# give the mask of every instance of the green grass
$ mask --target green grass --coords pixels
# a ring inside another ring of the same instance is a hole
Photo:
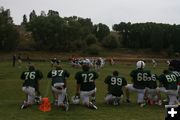
[[[0,120],[25,120],[23,119],[30,120],[52,120],[56,119],[63,120],[121,120],[163,120],[164,118],[165,109],[164,106],[147,106],[141,109],[136,103],[136,95],[133,93],[131,96],[132,103],[128,104],[123,102],[120,106],[112,106],[104,104],[104,97],[106,93],[106,86],[104,83],[104,79],[107,75],[112,73],[113,70],[118,70],[121,74],[123,76],[128,80],[128,83],[130,83],[130,78],[129,74],[131,70],[135,68],[135,63],[124,63],[126,62],[119,63],[113,66],[105,65],[105,67],[98,71],[100,76],[96,83],[97,83],[97,102],[98,110],[91,110],[81,105],[71,105],[69,111],[65,112],[60,109],[54,108],[49,112],[42,112],[38,110],[38,106],[36,105],[24,110],[20,110],[20,106],[22,102],[25,98],[25,96],[21,89],[23,81],[19,79],[21,72],[26,69],[26,64],[24,63],[21,68],[17,67],[13,68],[11,62],[1,62],[0,65]],[[40,62],[38,63],[34,63],[38,69],[39,69],[43,72],[44,78],[40,83],[40,90],[43,96],[49,97],[52,101],[52,96],[50,88],[51,81],[46,78],[48,72],[51,68],[49,63],[45,62]],[[68,80],[68,90],[69,96],[75,95],[75,85],[74,74],[80,69],[70,67],[69,63],[63,63],[62,67],[66,69],[72,74]],[[151,69],[153,73],[157,73],[159,75],[167,66],[164,64],[160,64],[157,69],[153,69],[151,65],[147,63],[147,69]]]

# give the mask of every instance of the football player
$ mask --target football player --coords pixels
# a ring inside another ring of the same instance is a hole
[[[108,87],[108,93],[105,98],[105,102],[108,104],[119,105],[120,103],[121,94],[122,96],[123,94],[124,89],[127,84],[127,82],[124,77],[119,76],[119,72],[117,71],[113,71],[113,75],[110,75],[106,77],[104,83],[105,81],[105,85],[106,83]]]
[[[66,94],[67,96],[67,89],[66,91],[67,83],[66,81],[67,79],[70,75],[68,71],[67,70],[63,70],[60,65],[56,65],[56,69],[49,71],[49,72],[47,76],[47,77],[52,79],[52,84],[50,85],[52,85],[51,89],[52,87],[53,98],[54,96],[55,105],[59,106],[63,108],[64,108],[65,111],[67,111],[69,107],[68,104],[68,102],[64,100],[66,99],[67,101]]]
[[[76,83],[77,83],[76,88],[76,96],[79,96],[80,95],[81,100],[82,98],[82,103],[86,106],[93,109],[97,109],[96,105],[95,104],[95,98],[96,88],[95,81],[98,77],[98,76],[97,72],[90,70],[90,68],[89,64],[83,64],[82,67],[82,71],[77,72],[75,75]],[[90,103],[89,98],[90,96],[92,100]]]
[[[151,77],[151,72],[148,70],[144,70],[145,65],[144,61],[138,61],[136,64],[136,69],[131,71],[130,75],[132,78],[132,84],[128,84],[126,87],[126,92],[127,100],[125,101],[130,102],[129,97],[129,91],[132,91],[137,92],[138,97],[137,98],[137,103],[142,107],[146,106],[145,105],[144,98],[145,89],[146,85],[146,81]]]
[[[26,97],[26,99],[22,105],[21,108],[22,109],[26,108],[31,105],[35,102],[36,99],[38,103],[39,101],[40,103],[40,98],[36,97],[35,89],[37,85],[37,81],[41,80],[43,77],[42,72],[38,70],[37,71],[33,65],[30,65],[27,71],[22,72],[21,77],[22,81],[23,79],[24,81],[22,89],[24,93],[25,91]]]
[[[160,87],[159,90],[160,92],[165,93],[168,97],[169,101],[169,105],[174,105],[178,103],[177,97],[178,93],[178,89],[177,84],[178,80],[177,76],[171,71],[169,70],[165,70],[162,72],[164,73],[159,76],[159,81],[162,85],[164,87]]]
[[[178,97],[177,95],[178,98],[179,103],[180,101],[180,72],[176,71],[172,68],[171,67],[170,65],[169,68],[172,72],[174,74],[175,74],[178,80],[177,84],[178,86]]]
[[[147,80],[146,84],[148,84],[146,86],[145,97],[144,97],[147,103],[151,105],[155,104],[162,105],[162,103],[160,93],[158,90],[159,89],[157,85],[158,77],[156,74],[151,74],[151,77]]]

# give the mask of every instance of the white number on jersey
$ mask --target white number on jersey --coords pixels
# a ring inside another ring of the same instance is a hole
[[[157,75],[153,74],[151,75],[151,79],[148,80],[156,81],[156,76]]]
[[[176,82],[177,81],[176,76],[172,74],[173,75],[166,75],[166,78],[168,82]]]
[[[121,86],[122,84],[122,79],[120,78],[112,77],[111,80],[111,85],[116,85]]]
[[[31,79],[35,79],[35,72],[26,72],[23,74],[27,75],[25,76],[25,80],[28,80],[30,78]]]
[[[93,81],[94,74],[92,73],[88,73],[90,74],[82,74],[82,76],[84,79],[83,83],[84,82],[85,83],[89,82],[93,82],[94,80]]]
[[[58,76],[62,76],[63,70],[52,70],[52,77]]]
[[[146,73],[138,73],[137,76],[137,80],[140,81],[148,81],[149,79],[148,74]]]

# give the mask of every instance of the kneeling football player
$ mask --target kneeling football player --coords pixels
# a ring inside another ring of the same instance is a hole
[[[114,71],[113,74],[114,75],[110,75],[106,77],[104,83],[105,81],[105,85],[106,83],[108,87],[108,93],[105,98],[105,102],[108,104],[119,105],[120,103],[121,94],[122,96],[123,94],[124,89],[127,84],[127,82],[124,77],[119,76],[119,75],[118,71]]]
[[[76,88],[76,96],[79,96],[80,94],[80,98],[82,99],[83,106],[84,105],[88,107],[93,109],[97,109],[96,105],[95,104],[95,98],[96,88],[95,81],[98,77],[98,75],[95,71],[91,71],[90,68],[91,67],[87,64],[83,64],[85,65],[82,65],[82,71],[77,72],[75,76],[76,82],[77,83]],[[93,98],[92,99],[92,101],[89,101],[89,97]]]
[[[53,96],[55,100],[53,101],[55,101],[55,105],[62,107],[66,112],[69,108],[69,107],[66,89],[67,83],[66,81],[67,79],[70,75],[67,71],[62,69],[60,65],[58,65],[57,64],[56,69],[51,70],[48,74],[48,78],[51,78],[52,80],[52,92],[54,96]]]
[[[37,101],[40,102],[40,98],[39,99],[36,95],[36,93],[35,89],[38,83],[37,80],[38,82],[41,78],[42,79],[43,76],[41,71],[37,70],[34,69],[36,68],[32,65],[30,65],[27,71],[22,72],[21,77],[22,81],[23,79],[24,81],[22,89],[24,93],[25,92],[27,98],[22,105],[21,108],[22,109],[26,108],[31,105],[35,102]],[[37,100],[38,98],[39,100]]]

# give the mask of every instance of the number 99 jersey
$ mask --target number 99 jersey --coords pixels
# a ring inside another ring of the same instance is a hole
[[[127,82],[124,77],[116,76],[108,75],[110,76],[107,76],[104,82],[104,83],[108,85],[108,94],[112,94],[114,96],[121,96],[123,94],[122,89],[123,86],[127,85]]]

